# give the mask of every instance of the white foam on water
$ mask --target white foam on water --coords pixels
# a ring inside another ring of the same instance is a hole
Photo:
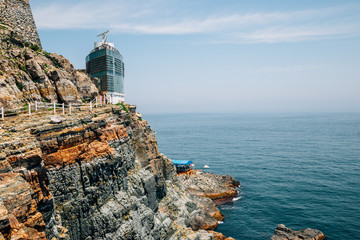
[[[233,198],[232,202],[233,201],[234,202],[239,200],[243,197],[239,196],[241,197],[237,197]]]
[[[223,224],[225,222],[221,221],[218,221],[218,224]]]

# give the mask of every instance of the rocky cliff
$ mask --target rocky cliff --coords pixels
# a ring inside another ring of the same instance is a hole
[[[178,179],[172,162],[158,151],[155,135],[146,121],[139,118],[136,114],[124,110],[122,106],[102,107],[88,113],[80,113],[64,116],[61,123],[53,124],[48,116],[44,115],[29,118],[17,117],[0,125],[0,239],[173,239],[214,239],[214,233],[199,229],[212,230],[218,225],[214,216],[221,214],[210,199],[191,196]]]
[[[9,239],[57,239],[92,240],[99,239],[226,239],[223,235],[212,231],[217,225],[217,221],[223,217],[211,199],[189,194],[177,175],[171,160],[159,153],[155,135],[148,123],[140,118],[134,108],[125,104],[119,106],[111,105],[60,115],[55,121],[46,110],[40,113],[34,113],[31,117],[15,113],[15,116],[6,115],[5,121],[0,121],[0,240]],[[85,73],[75,70],[68,60],[61,56],[42,50],[28,2],[24,0],[0,0],[1,17],[0,22],[0,106],[7,110],[23,106],[29,102],[80,103],[98,96],[98,90]]]
[[[49,53],[36,46],[24,41],[22,35],[7,25],[0,24],[0,39],[1,37],[0,47],[0,107],[11,108],[21,107],[28,102],[32,102],[36,101],[74,103],[79,102],[83,99],[90,99],[98,94],[98,90],[86,73],[75,70],[72,64],[65,58],[54,53]]]
[[[219,213],[213,202],[208,198],[202,198],[190,195],[178,179],[172,162],[158,151],[155,135],[148,123],[122,106],[103,107],[87,113],[82,112],[63,117],[61,123],[53,124],[47,115],[34,116],[30,119],[26,117],[16,117],[0,125],[0,239],[174,239],[214,239],[214,232],[206,232],[217,227],[217,220],[212,217]],[[222,236],[216,239],[225,239]]]

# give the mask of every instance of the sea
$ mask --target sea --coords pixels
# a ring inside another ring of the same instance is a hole
[[[277,225],[283,224],[294,230],[309,228],[319,229],[326,235],[328,240],[360,239],[360,113],[282,113],[272,114],[268,113],[234,114],[212,113],[214,114],[144,114],[143,118],[149,121],[152,128],[156,133],[160,151],[172,159],[187,160],[193,161],[196,169],[202,169],[207,164],[210,168],[205,171],[233,176],[240,181],[239,196],[232,201],[218,207],[226,218],[216,230],[227,236],[238,240],[257,239],[270,239]]]

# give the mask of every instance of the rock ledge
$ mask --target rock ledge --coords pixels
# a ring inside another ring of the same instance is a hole
[[[187,191],[192,194],[197,195],[201,197],[207,197],[211,199],[218,204],[228,200],[231,200],[239,194],[237,188],[241,183],[231,176],[225,175],[220,175],[204,172],[201,170],[195,170],[188,174],[182,174],[178,176],[182,181],[186,187]]]
[[[295,231],[289,228],[282,224],[279,224],[276,228],[272,237],[271,240],[322,240],[326,239],[325,235],[320,231],[316,229],[312,229],[308,228],[304,230]]]

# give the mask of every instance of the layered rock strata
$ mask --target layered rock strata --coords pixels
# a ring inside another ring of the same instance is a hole
[[[204,172],[201,170],[194,170],[187,174],[182,174],[178,176],[186,187],[187,191],[191,194],[196,195],[202,197],[207,197],[219,203],[230,200],[238,195],[238,190],[236,189],[240,186],[240,182],[235,179],[231,176],[225,175],[220,175]]]
[[[303,230],[295,231],[289,228],[285,227],[285,225],[281,224],[279,224],[276,228],[272,237],[271,240],[322,240],[326,239],[325,235],[320,231],[316,229],[308,229],[310,228]]]
[[[125,111],[121,105],[103,108],[97,108],[92,112],[61,116],[62,120],[57,123],[51,121],[49,116],[16,117],[0,125],[0,239],[170,239],[222,239],[226,237],[206,231],[214,228],[218,225],[214,215],[218,210],[210,199],[197,197],[189,194],[177,176],[172,161],[159,153],[154,133],[146,121],[142,120],[135,112]]]

